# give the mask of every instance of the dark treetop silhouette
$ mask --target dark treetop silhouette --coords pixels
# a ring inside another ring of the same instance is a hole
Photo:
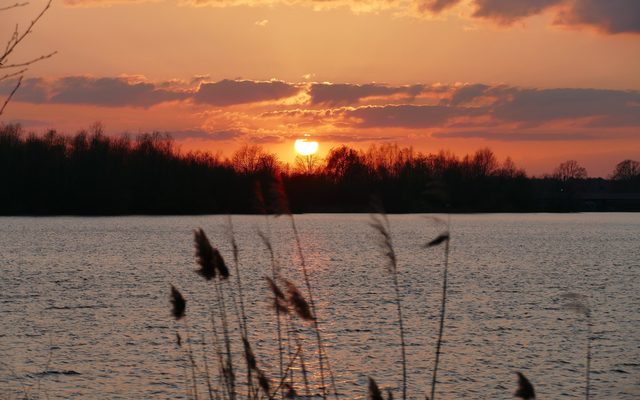
[[[116,138],[103,135],[100,125],[72,136],[64,136],[52,131],[40,136],[24,133],[18,125],[0,125],[0,176],[4,196],[0,196],[0,215],[17,215],[75,214],[82,215],[241,213],[259,213],[256,203],[256,187],[259,182],[264,187],[277,176],[283,178],[293,212],[368,212],[372,194],[381,199],[390,213],[421,212],[521,212],[544,211],[640,211],[640,169],[637,161],[625,160],[617,165],[610,179],[586,179],[586,171],[574,161],[563,162],[554,175],[543,178],[530,178],[508,158],[502,165],[488,148],[460,158],[448,153],[424,154],[394,145],[385,145],[360,151],[344,146],[334,148],[310,173],[306,166],[296,169],[280,163],[276,157],[257,146],[244,146],[227,160],[215,155],[200,152],[180,153],[169,136],[158,133],[140,135],[132,139],[126,135]]]

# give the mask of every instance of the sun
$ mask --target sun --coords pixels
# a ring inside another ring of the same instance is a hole
[[[294,147],[297,153],[303,156],[309,156],[314,154],[318,151],[319,143],[316,141],[308,141],[308,139],[299,139],[295,141]]]

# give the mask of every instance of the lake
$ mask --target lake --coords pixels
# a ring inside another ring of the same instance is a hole
[[[176,347],[176,330],[186,335],[184,321],[176,321],[170,316],[169,289],[173,283],[187,299],[187,317],[195,358],[202,369],[203,346],[211,364],[215,356],[210,344],[209,312],[213,301],[213,285],[195,274],[193,228],[202,227],[230,264],[232,259],[225,216],[135,217],[92,218],[78,217],[0,217],[0,388],[1,398],[12,398],[25,393],[43,398],[104,399],[185,398],[185,348]],[[476,398],[511,399],[516,388],[516,370],[525,373],[535,386],[539,399],[584,398],[587,322],[584,316],[567,308],[563,295],[569,292],[587,296],[592,315],[592,398],[637,399],[640,395],[640,213],[451,215],[451,247],[447,311],[438,385],[438,399]],[[310,275],[323,335],[339,393],[345,398],[365,398],[368,375],[400,398],[401,370],[398,330],[392,281],[368,215],[309,214],[295,217]],[[410,398],[424,398],[431,380],[439,316],[444,248],[423,248],[443,230],[431,217],[422,215],[394,215],[389,217],[397,257],[406,333]],[[240,251],[240,266],[248,315],[249,333],[258,361],[267,374],[275,375],[278,367],[274,320],[264,275],[271,275],[269,256],[257,233],[258,228],[271,238],[283,276],[305,287],[289,221],[286,217],[234,216],[232,220]],[[314,342],[307,325],[299,324],[312,383],[317,384],[318,369],[314,361]],[[205,387],[201,380],[201,399]]]

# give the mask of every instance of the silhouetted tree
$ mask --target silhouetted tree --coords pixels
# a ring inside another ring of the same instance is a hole
[[[622,181],[628,181],[640,178],[640,162],[633,160],[627,159],[617,164],[611,177],[612,179]]]
[[[555,170],[552,176],[556,179],[563,181],[575,179],[585,179],[587,176],[587,172],[585,168],[580,165],[577,161],[573,160],[568,160],[568,161],[561,163]]]
[[[611,209],[616,203],[626,210],[640,210],[640,201],[635,201],[634,193],[640,193],[639,179],[607,181],[600,179],[563,180],[565,176],[583,176],[587,173],[566,173],[555,178],[531,179],[508,158],[501,164],[489,149],[483,149],[461,159],[450,153],[425,154],[395,145],[373,146],[363,151],[344,146],[331,149],[324,160],[315,159],[313,171],[290,171],[272,154],[257,146],[244,145],[227,160],[218,153],[180,152],[170,136],[155,132],[134,137],[106,135],[102,126],[97,124],[72,136],[61,135],[54,130],[38,135],[24,132],[18,125],[0,125],[0,180],[3,190],[0,200],[0,214],[102,214],[167,214],[276,212],[270,205],[275,181],[282,180],[290,201],[289,208],[294,212],[328,211],[339,212],[368,212],[372,195],[381,198],[389,212],[444,212],[555,211],[579,210],[585,204],[580,192],[616,193],[619,203],[601,202],[602,209]],[[618,165],[619,176],[632,176],[637,164],[626,161]]]

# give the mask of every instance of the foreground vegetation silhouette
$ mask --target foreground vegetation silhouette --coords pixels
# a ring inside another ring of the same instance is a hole
[[[169,135],[157,133],[115,137],[106,136],[99,125],[72,136],[59,134],[52,130],[43,135],[27,134],[18,125],[0,125],[0,178],[5,196],[0,196],[0,215],[41,215],[62,214],[85,215],[243,213],[259,213],[254,200],[256,184],[265,185],[276,176],[282,178],[292,212],[367,212],[372,194],[380,198],[389,213],[424,212],[521,212],[546,211],[640,211],[640,163],[628,159],[618,164],[610,179],[591,179],[586,177],[586,170],[571,160],[560,165],[552,175],[542,178],[530,178],[508,158],[502,164],[488,148],[460,158],[448,152],[424,154],[394,145],[373,146],[365,151],[343,146],[331,149],[323,161],[313,156],[298,160],[294,166],[282,164],[276,157],[258,146],[243,146],[226,160],[219,154],[196,152],[182,153]]]
[[[179,350],[179,360],[184,366],[182,385],[187,399],[273,399],[352,398],[344,393],[354,389],[344,387],[349,381],[342,381],[337,386],[333,376],[328,349],[332,348],[322,338],[321,317],[313,299],[313,286],[309,279],[294,215],[290,213],[281,181],[273,180],[268,188],[260,187],[256,199],[262,210],[270,210],[267,214],[282,215],[291,222],[291,232],[297,244],[299,268],[285,275],[280,268],[280,261],[274,262],[274,249],[268,234],[258,232],[272,261],[272,276],[264,275],[273,306],[271,311],[278,320],[273,336],[277,341],[270,344],[280,360],[279,364],[260,361],[261,354],[254,352],[252,330],[248,325],[244,307],[243,281],[240,277],[240,260],[231,218],[228,218],[227,238],[230,242],[233,255],[235,282],[231,282],[229,269],[218,249],[212,245],[202,229],[194,230],[196,262],[200,267],[196,272],[214,287],[215,297],[205,301],[210,305],[210,339],[205,339],[206,333],[194,338],[187,321],[187,302],[180,291],[171,285],[169,298],[171,313],[176,321],[176,344]],[[398,281],[402,272],[396,256],[389,221],[380,206],[373,208],[376,214],[372,214],[370,224],[378,237],[382,264],[387,268],[394,291],[398,319],[390,323],[399,329],[399,355],[401,370],[387,375],[387,381],[381,387],[375,377],[369,376],[367,387],[359,389],[371,400],[420,398],[435,400],[438,393],[436,375],[441,354],[444,328],[446,324],[447,270],[449,263],[450,222],[433,216],[433,221],[446,230],[422,246],[427,253],[432,248],[442,248],[444,253],[443,288],[438,334],[434,336],[436,349],[430,387],[408,389],[402,304],[402,294]],[[522,372],[516,371],[517,387],[512,396],[526,400],[536,398],[534,385]],[[562,296],[570,301],[565,308],[590,316],[585,296],[570,293]],[[585,398],[590,399],[591,322],[589,318]],[[209,368],[206,353],[218,358],[215,367]],[[304,280],[305,290],[298,289],[295,280]],[[202,345],[202,354],[198,355],[193,349],[197,345]],[[237,329],[228,329],[231,320],[237,321]],[[317,365],[317,373],[310,373],[309,364]],[[268,353],[263,336],[260,351]],[[246,372],[246,380],[236,378]],[[314,344],[311,338],[314,333],[317,339]],[[271,219],[265,214],[267,226]],[[195,302],[204,301],[196,296]],[[420,380],[429,381],[427,375]],[[186,342],[181,338],[186,334]]]

